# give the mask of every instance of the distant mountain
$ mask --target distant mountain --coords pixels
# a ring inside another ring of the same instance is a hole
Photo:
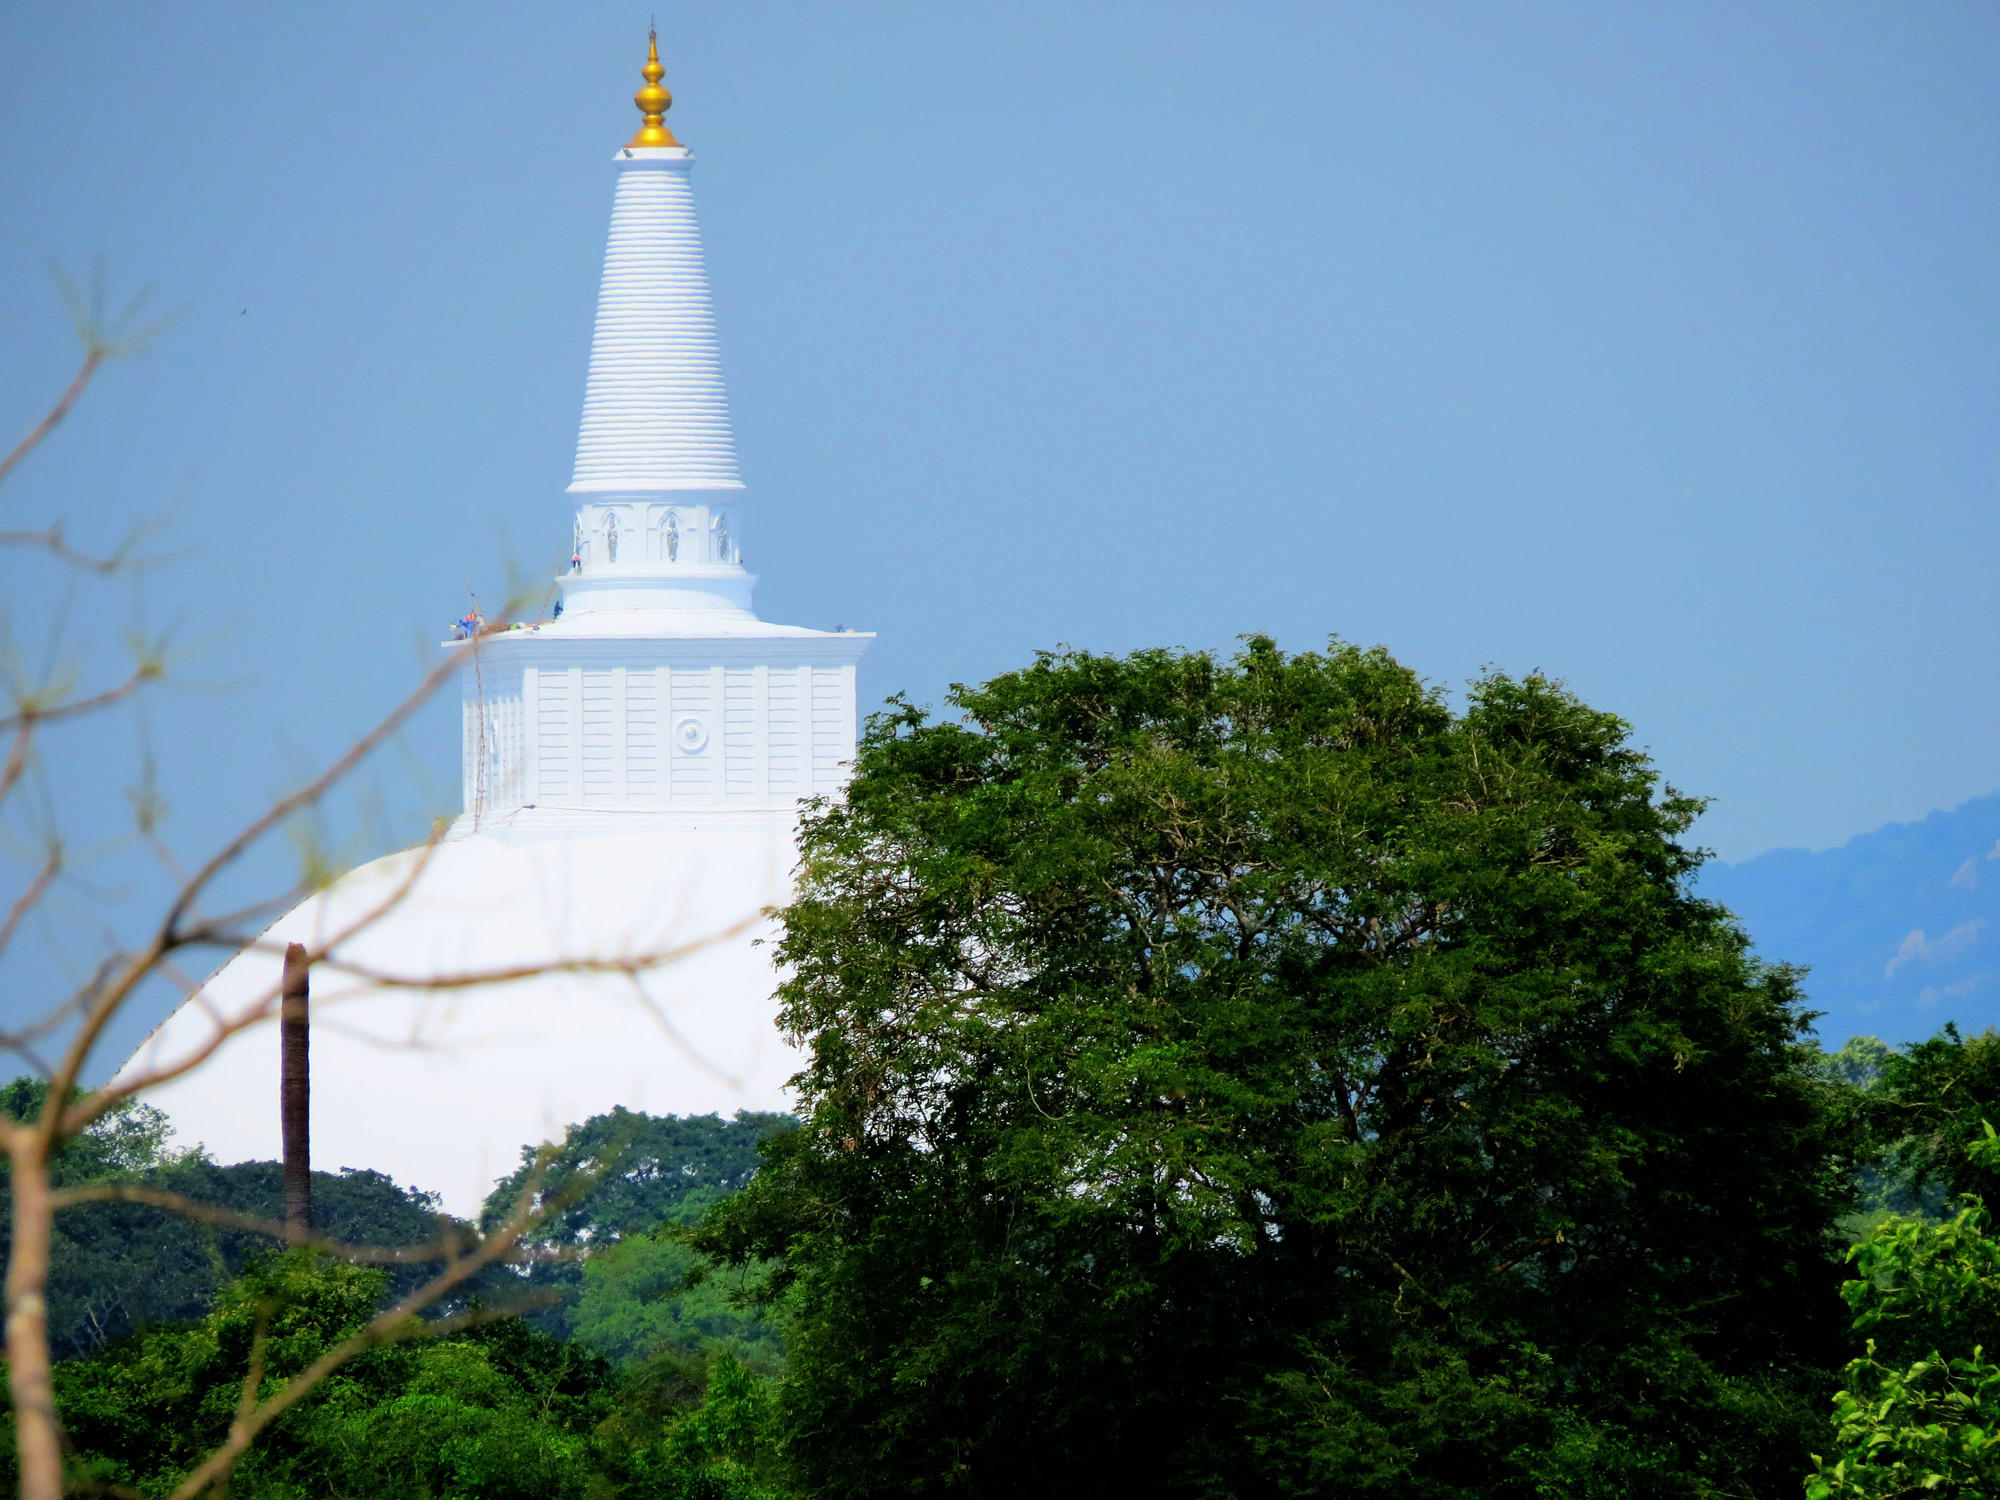
[[[1856,1033],[1874,1033],[1893,1043],[1922,1039],[1950,1020],[1969,1033],[2000,1024],[2000,792],[1911,823],[1885,825],[1826,852],[1778,849],[1740,863],[1712,865],[1701,875],[1700,894],[1725,904],[1741,919],[1763,957],[1810,966],[1806,987],[1814,1009],[1827,1012],[1817,1025],[1823,1043],[1834,1048]]]

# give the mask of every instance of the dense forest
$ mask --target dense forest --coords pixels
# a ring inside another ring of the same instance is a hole
[[[848,796],[807,823],[798,901],[784,914],[782,1024],[807,1044],[797,1117],[595,1118],[495,1188],[488,1221],[528,1189],[548,1208],[522,1264],[491,1268],[432,1313],[433,1331],[355,1357],[276,1423],[228,1481],[237,1497],[1392,1496],[1399,1500],[2000,1494],[2000,1238],[2000,1037],[1953,1031],[1901,1050],[1862,1037],[1829,1054],[1812,1032],[1808,975],[1759,960],[1730,912],[1695,895],[1697,801],[1666,788],[1623,724],[1541,678],[1483,678],[1457,709],[1379,650],[1286,655],[1255,639],[1237,656],[1059,654],[955,696],[943,718],[899,704],[869,724]],[[409,1269],[354,1265],[126,1202],[66,1210],[50,1296],[60,1406],[79,1490],[164,1496],[224,1437],[246,1391],[305,1368],[376,1313]],[[164,1119],[138,1106],[101,1123],[64,1154],[66,1180],[152,1182],[205,1202],[272,1214],[282,1191],[275,1164],[220,1165],[172,1149]],[[435,1204],[372,1173],[315,1182],[326,1232],[361,1246],[437,1238]],[[0,1105],[28,1119],[44,1099],[20,1081]]]
[[[664,1118],[618,1113],[571,1130],[553,1175],[614,1162],[598,1192],[580,1198],[538,1236],[546,1244],[598,1243],[589,1257],[490,1274],[456,1307],[517,1302],[524,1285],[557,1294],[525,1315],[407,1345],[358,1361],[240,1465],[233,1489],[246,1496],[638,1496],[781,1497],[813,1493],[783,1463],[784,1308],[744,1305],[751,1282],[696,1253],[685,1230],[755,1171],[758,1143],[791,1126],[783,1116]],[[1979,1203],[2000,1184],[2000,1151],[1961,1149],[1988,1139],[1979,1119],[2000,1113],[2000,1036],[1961,1038],[1952,1030],[1902,1053],[1863,1037],[1809,1065],[1845,1102],[1866,1138],[1842,1235],[1852,1246],[1850,1365],[1806,1372],[1824,1399],[1809,1494],[1986,1493],[1999,1378],[1978,1351],[2000,1324],[2000,1246]],[[71,1210],[52,1307],[63,1407],[81,1488],[163,1493],[219,1440],[238,1395],[259,1316],[285,1351],[269,1373],[291,1374],[355,1328],[411,1277],[411,1271],[357,1268],[132,1204]],[[225,1167],[165,1149],[164,1121],[138,1106],[83,1138],[66,1157],[67,1179],[167,1183],[244,1212],[270,1214],[279,1192],[275,1162]],[[315,1180],[327,1225],[354,1243],[408,1243],[437,1232],[429,1202],[370,1173],[348,1173]],[[1897,1464],[1878,1478],[1840,1473],[1843,1449],[1878,1459],[1888,1436]],[[16,1082],[3,1097],[14,1110],[39,1100],[38,1087]],[[1662,1474],[1663,1493],[1727,1493],[1686,1487]],[[1930,1472],[1963,1487],[1921,1490]],[[1798,1494],[1797,1480],[1749,1491]],[[520,1188],[512,1179],[494,1192],[495,1205]]]
[[[536,1231],[540,1246],[594,1243],[590,1257],[488,1269],[430,1314],[443,1333],[374,1350],[344,1366],[239,1463],[230,1483],[237,1496],[432,1496],[777,1495],[771,1392],[783,1361],[776,1320],[735,1304],[737,1277],[726,1271],[687,1286],[700,1258],[674,1232],[755,1172],[758,1141],[793,1124],[784,1116],[657,1118],[619,1112],[572,1128],[541,1181],[552,1197],[585,1172],[593,1189]],[[264,1376],[274,1382],[302,1370],[428,1273],[426,1265],[359,1266],[137,1204],[103,1202],[65,1212],[50,1301],[52,1338],[68,1357],[58,1367],[58,1398],[82,1490],[165,1494],[223,1440],[257,1346]],[[259,1217],[282,1217],[279,1164],[220,1165],[168,1148],[166,1121],[144,1106],[131,1106],[80,1139],[63,1154],[64,1180],[141,1182]],[[433,1201],[373,1173],[314,1174],[315,1215],[321,1231],[360,1246],[411,1246],[470,1229],[437,1215]],[[0,1104],[20,1113],[40,1107],[42,1087],[23,1079],[0,1093]],[[513,1177],[494,1191],[495,1207],[520,1191]],[[523,1316],[481,1317],[525,1305]]]

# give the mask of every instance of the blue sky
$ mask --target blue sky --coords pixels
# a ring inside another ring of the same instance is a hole
[[[1334,635],[1381,644],[1448,685],[1487,665],[1549,671],[1630,720],[1674,783],[1716,799],[1700,835],[1731,860],[1779,846],[1825,847],[2000,787],[1995,395],[2000,393],[2000,11],[1965,5],[889,4],[730,3],[661,12],[673,125],[690,146],[751,507],[747,546],[767,618],[879,630],[862,687],[930,699],[1053,645],[1224,647],[1254,629],[1303,649]],[[74,5],[28,0],[0,11],[0,423],[23,429],[67,378],[76,353],[45,262],[107,259],[113,290],[148,284],[184,317],[145,359],[109,370],[68,429],[0,494],[8,527],[64,516],[81,542],[163,515],[179,559],[147,577],[143,609],[193,653],[147,716],[179,848],[196,852],[393,703],[467,596],[556,565],[615,147],[631,132],[646,12],[607,4]],[[407,836],[455,798],[456,713],[438,706],[376,774],[355,852]],[[17,555],[7,593],[17,639],[35,644],[60,616],[64,654],[109,651],[133,606],[125,591],[75,596]],[[48,775],[85,845],[114,833],[137,742],[124,732],[73,736]],[[113,847],[61,919],[111,922],[145,893]]]

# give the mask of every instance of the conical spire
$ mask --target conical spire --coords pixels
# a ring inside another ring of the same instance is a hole
[[[633,144],[614,155],[617,176],[571,493],[741,489],[689,173],[693,157],[683,146]]]
[[[669,102],[654,36],[637,102],[647,123],[636,138],[615,155],[616,183],[572,482],[574,568],[563,580],[565,615],[595,611],[720,609],[749,619],[752,579],[742,565],[744,491],[738,469],[689,177],[693,157],[660,123]]]
[[[665,72],[659,58],[656,30],[649,29],[649,56],[641,72],[647,83],[634,94],[634,103],[643,115],[642,127],[627,145],[631,147],[674,147],[680,144],[664,123],[664,116],[672,101],[672,93],[661,84]]]

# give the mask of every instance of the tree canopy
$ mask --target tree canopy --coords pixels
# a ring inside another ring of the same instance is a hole
[[[488,1194],[483,1217],[491,1223],[505,1217],[529,1183],[539,1180],[534,1202],[548,1211],[532,1235],[533,1244],[573,1246],[656,1230],[689,1194],[704,1190],[732,1192],[746,1184],[759,1167],[758,1144],[767,1136],[796,1127],[790,1115],[739,1111],[729,1121],[717,1116],[647,1115],[621,1107],[569,1127],[551,1152],[524,1145],[519,1165]]]
[[[709,1216],[698,1242],[719,1255],[777,1260],[766,1293],[788,1298],[787,1442],[808,1491],[860,1496],[1124,1493],[1437,1497],[1795,1495],[1842,1346],[1835,1221],[1847,1203],[1845,1117],[1808,1046],[1792,972],[1756,963],[1729,915],[1688,888],[1702,855],[1683,840],[1700,804],[1665,787],[1622,723],[1540,677],[1485,676],[1459,710],[1379,649],[1288,655],[1256,638],[1232,661],[1197,653],[1059,654],[951,697],[946,719],[898,703],[867,726],[848,796],[807,823],[799,900],[784,914],[782,1024],[807,1043],[803,1129],[766,1141],[767,1169]]]
[[[739,1111],[728,1121],[718,1116],[653,1116],[620,1108],[570,1126],[552,1150],[523,1147],[519,1166],[490,1192],[483,1213],[488,1227],[501,1220],[532,1184],[535,1206],[546,1215],[524,1238],[526,1245],[569,1253],[517,1272],[517,1288],[553,1294],[555,1300],[530,1317],[536,1328],[560,1337],[581,1337],[588,1345],[624,1362],[668,1348],[692,1350],[718,1338],[753,1360],[776,1352],[776,1334],[768,1318],[731,1306],[723,1284],[679,1290],[699,1260],[678,1238],[660,1233],[664,1226],[681,1225],[716,1196],[740,1190],[760,1167],[759,1142],[797,1127],[791,1115]]]
[[[381,1344],[348,1362],[281,1417],[233,1471],[228,1491],[249,1500],[299,1500],[328,1496],[458,1496],[468,1500],[593,1500],[615,1494],[650,1500],[771,1500],[768,1383],[730,1358],[655,1360],[620,1380],[602,1359],[512,1319]],[[192,1325],[151,1327],[90,1357],[56,1366],[57,1395],[70,1445],[73,1486],[85,1492],[167,1494],[222,1440],[250,1383],[265,1397],[371,1318],[387,1289],[384,1273],[295,1252],[261,1258],[224,1289],[212,1311]],[[12,1467],[11,1443],[0,1460]]]
[[[1849,1363],[1833,1404],[1832,1455],[1816,1459],[1806,1487],[1807,1500],[1893,1500],[1912,1495],[1983,1497],[2000,1491],[2000,1320],[2000,1247],[1987,1204],[1969,1192],[1949,1220],[1891,1213],[1883,1216],[1849,1254],[1859,1274],[1843,1288],[1865,1351]],[[1960,1151],[1970,1165],[1988,1173],[2000,1168],[2000,1137],[1983,1121],[1978,1136]],[[1939,1042],[1957,1043],[1955,1031]]]
[[[760,1366],[777,1359],[781,1347],[772,1319],[734,1304],[734,1279],[727,1273],[701,1277],[701,1258],[668,1230],[691,1222],[715,1197],[738,1189],[758,1167],[757,1141],[794,1125],[789,1116],[740,1113],[736,1118],[651,1116],[622,1110],[577,1124],[545,1164],[542,1197],[563,1206],[528,1238],[532,1245],[593,1254],[520,1268],[488,1266],[441,1306],[451,1312],[475,1297],[511,1304],[527,1293],[554,1291],[558,1299],[531,1318],[543,1332],[572,1337],[628,1366],[667,1349],[692,1354],[722,1343]],[[147,1326],[201,1319],[230,1280],[277,1241],[242,1229],[208,1225],[163,1208],[131,1202],[97,1202],[66,1208],[57,1218],[48,1297],[51,1345],[58,1358],[76,1358]],[[202,1204],[275,1221],[284,1219],[283,1167],[274,1161],[217,1165],[198,1148],[176,1149],[169,1120],[156,1109],[133,1102],[97,1121],[53,1158],[52,1173],[58,1187],[117,1181],[167,1191]],[[451,1225],[432,1194],[399,1185],[379,1172],[314,1173],[315,1228],[336,1242],[367,1246],[414,1246],[435,1242]],[[23,1077],[0,1086],[0,1109],[17,1119],[35,1119],[46,1097],[46,1084]],[[494,1190],[490,1215],[497,1219],[513,1204],[538,1155],[525,1147],[522,1167]],[[398,1298],[430,1274],[432,1262],[414,1261],[389,1268],[383,1295]],[[0,1265],[8,1248],[9,1172],[0,1157]]]
[[[767,1371],[780,1365],[783,1351],[779,1320],[741,1303],[746,1284],[765,1267],[714,1268],[688,1244],[685,1230],[726,1194],[720,1189],[703,1189],[684,1198],[657,1233],[628,1235],[597,1250],[584,1261],[571,1304],[564,1309],[564,1323],[574,1340],[624,1368],[669,1351],[689,1354],[726,1349],[741,1360]]]
[[[412,1339],[366,1352],[280,1421],[232,1475],[232,1493],[275,1500],[334,1494],[447,1494],[482,1500],[519,1496],[657,1496],[664,1500],[775,1500],[772,1385],[783,1354],[773,1320],[734,1301],[740,1271],[710,1274],[676,1231],[756,1170],[755,1141],[792,1123],[786,1116],[659,1118],[624,1113],[579,1124],[549,1166],[562,1191],[592,1189],[545,1226],[544,1242],[587,1253],[552,1267],[561,1279],[488,1266],[437,1307],[443,1323],[411,1327]],[[61,1212],[50,1289],[56,1392],[81,1488],[168,1494],[226,1433],[254,1364],[265,1396],[431,1272],[428,1262],[365,1269],[305,1252],[278,1255],[272,1239],[132,1202],[90,1202]],[[160,1112],[130,1104],[98,1121],[51,1162],[59,1184],[134,1183],[273,1221],[283,1216],[283,1169],[271,1161],[219,1166],[197,1150],[177,1151]],[[316,1227],[350,1245],[421,1245],[450,1227],[431,1198],[376,1173],[315,1174]],[[507,1314],[523,1295],[551,1284],[563,1297],[547,1318],[567,1339]],[[46,1087],[25,1078],[0,1087],[0,1109],[31,1120],[46,1100]]]
[[[51,1350],[60,1359],[87,1353],[144,1326],[201,1318],[230,1278],[277,1241],[248,1231],[197,1222],[168,1209],[130,1202],[96,1202],[67,1207],[55,1219],[47,1300]],[[51,1162],[51,1177],[59,1188],[118,1181],[170,1192],[209,1206],[276,1221],[284,1219],[283,1167],[275,1161],[218,1165],[197,1148],[177,1149],[167,1117],[148,1105],[127,1103],[66,1144]],[[316,1228],[336,1241],[371,1246],[421,1245],[438,1239],[442,1224],[435,1195],[401,1186],[377,1171],[313,1173]],[[19,1078],[0,1086],[0,1110],[21,1121],[37,1118],[48,1088],[39,1079]],[[11,1247],[11,1174],[0,1157],[0,1263]],[[394,1267],[387,1282],[388,1295],[401,1295],[429,1273],[425,1262]],[[506,1273],[488,1268],[466,1287],[466,1296],[504,1285]]]
[[[1949,1023],[1932,1039],[1901,1049],[1884,1051],[1867,1099],[1872,1131],[1887,1153],[1886,1170],[1897,1179],[1908,1197],[1937,1212],[1946,1199],[1972,1194],[2000,1204],[2000,1165],[1990,1153],[1966,1152],[1964,1142],[1980,1137],[1984,1121],[2000,1119],[2000,1035],[1990,1030],[1967,1038]]]

